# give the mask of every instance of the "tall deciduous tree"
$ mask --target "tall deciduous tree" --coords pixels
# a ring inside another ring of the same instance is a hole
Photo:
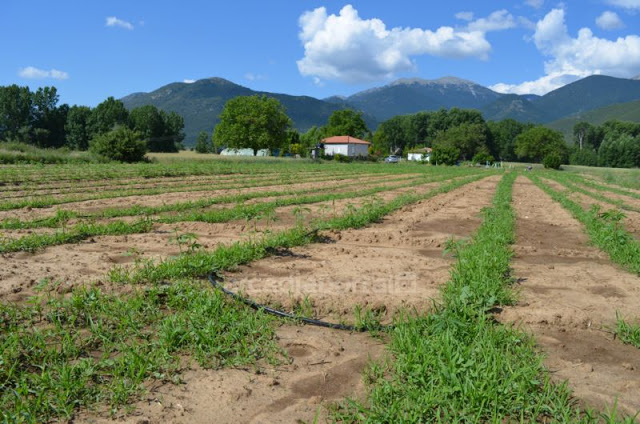
[[[485,124],[465,122],[451,127],[445,131],[439,132],[434,142],[434,146],[441,146],[446,145],[455,147],[459,150],[463,160],[471,159],[477,153],[481,151],[490,153],[487,143],[487,129]]]
[[[112,97],[109,97],[93,109],[89,121],[90,134],[93,136],[106,133],[112,130],[116,125],[126,125],[128,120],[128,112],[124,105],[121,101],[117,100]]]
[[[184,131],[184,118],[175,112],[164,113],[164,111],[160,111],[164,124],[164,135],[166,139],[165,151],[176,151],[179,149],[183,149],[182,143],[185,137]],[[167,149],[173,148],[173,150],[169,150]]]
[[[362,139],[369,131],[363,118],[362,117],[362,113],[349,109],[335,110],[329,118],[327,126],[325,128],[325,135],[328,137],[341,135],[354,137]]]
[[[89,148],[90,132],[88,125],[91,114],[91,109],[86,106],[80,106],[74,105],[69,109],[65,126],[66,138],[66,142],[69,148],[79,150],[86,150]]]
[[[200,131],[198,135],[195,147],[195,151],[198,153],[210,153],[214,150],[211,144],[211,140],[208,134],[204,131]]]
[[[173,152],[177,151],[173,132],[166,121],[168,120],[168,115],[162,113],[154,105],[147,105],[132,109],[129,114],[129,126],[132,130],[140,132],[147,141],[149,151],[154,152]]]
[[[566,162],[567,148],[562,133],[541,126],[537,126],[522,133],[515,140],[516,145],[515,152],[520,159],[529,160],[536,162],[541,162],[544,157],[552,153],[557,153],[563,158],[563,162]]]
[[[257,96],[241,96],[228,100],[220,116],[220,121],[214,129],[214,144],[218,146],[225,146],[233,148],[252,148],[255,155],[259,149],[277,148],[283,145],[287,139],[287,131],[291,126],[291,120],[287,115],[284,107],[276,98]]]
[[[32,94],[27,86],[21,87],[15,85],[0,87],[0,139],[8,140],[10,139],[22,141],[29,141],[23,138],[28,137],[28,132],[30,129],[33,112],[33,103]]]

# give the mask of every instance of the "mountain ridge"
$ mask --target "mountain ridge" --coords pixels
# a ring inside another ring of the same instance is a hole
[[[523,122],[550,123],[565,117],[614,104],[640,99],[640,79],[628,79],[594,75],[571,83],[542,96],[506,94],[496,92],[475,82],[452,76],[429,80],[418,78],[401,78],[382,86],[361,91],[348,96],[332,96],[321,100],[313,97],[256,91],[220,77],[205,78],[194,82],[174,82],[147,93],[137,91],[120,99],[129,109],[150,103],[164,110],[178,112],[185,119],[185,144],[193,145],[199,131],[206,131],[210,134],[227,99],[244,95],[265,95],[276,98],[283,103],[296,128],[302,132],[313,126],[324,125],[333,111],[346,108],[362,111],[366,122],[373,131],[378,123],[397,115],[457,107],[479,110],[487,120],[515,119]]]

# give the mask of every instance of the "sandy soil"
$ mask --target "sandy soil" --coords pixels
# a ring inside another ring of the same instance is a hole
[[[193,233],[197,235],[197,241],[205,249],[211,249],[222,243],[228,243],[261,235],[253,232],[253,224],[242,220],[237,220],[225,223],[213,224],[198,222],[181,222],[169,224],[156,224],[150,233],[135,234],[124,236],[111,236],[97,237],[75,244],[52,246],[36,253],[20,252],[5,254],[0,258],[0,299],[12,301],[21,301],[34,294],[34,286],[45,278],[60,283],[59,291],[69,291],[75,286],[95,281],[104,282],[107,272],[115,266],[131,266],[139,259],[163,259],[180,253],[179,247],[172,240],[176,234]],[[291,213],[293,208],[287,207],[288,213],[281,214],[278,221],[267,224],[263,219],[255,224],[258,231],[284,229],[295,225],[295,218]],[[25,235],[30,231],[39,232],[53,231],[50,228],[37,230],[3,231],[4,234]],[[337,214],[341,212],[341,207],[336,205]]]
[[[281,285],[283,275],[321,289],[321,294],[312,296],[316,313],[338,306],[350,312],[353,304],[359,303],[389,311],[396,306],[415,306],[420,309],[428,308],[440,285],[448,280],[448,271],[453,259],[442,257],[443,243],[452,235],[467,237],[480,225],[479,211],[490,202],[499,178],[491,177],[408,207],[388,216],[382,222],[363,229],[328,233],[326,242],[282,252],[278,255],[241,268],[229,275],[238,283],[228,285],[236,288],[243,283],[246,291],[259,297],[264,290],[271,291],[270,299],[284,303],[290,300],[289,290],[303,289],[293,295],[298,296],[304,293],[306,285],[285,287]],[[291,364],[273,368],[264,365],[259,374],[251,370],[203,370],[195,367],[184,374],[184,384],[155,387],[136,405],[134,414],[120,417],[115,422],[140,423],[158,423],[162,422],[273,423],[325,422],[328,404],[349,397],[360,397],[364,394],[363,372],[369,360],[381,357],[384,353],[384,344],[366,334],[351,333],[308,326],[283,326],[278,331],[279,342],[291,359]],[[105,423],[113,422],[106,413],[83,412],[75,422]],[[245,283],[258,278],[261,286],[256,293]]]
[[[327,413],[325,405],[348,397],[357,398],[362,396],[365,390],[362,374],[368,363],[381,357],[384,351],[383,343],[365,333],[352,333],[307,326],[303,327],[283,326],[277,330],[280,345],[287,353],[291,363],[275,367],[264,367],[258,372],[238,369],[204,370],[196,366],[184,374],[182,386],[168,385],[151,388],[143,400],[134,405],[135,412],[111,420],[106,412],[82,412],[73,422],[98,424],[107,423],[217,423],[222,424],[253,423],[282,423],[325,422]]]
[[[517,215],[517,236],[512,275],[520,281],[520,300],[516,306],[507,308],[498,316],[502,322],[516,322],[533,333],[540,347],[546,355],[545,363],[556,381],[567,380],[576,397],[595,407],[604,409],[617,399],[619,409],[632,414],[640,409],[640,350],[623,344],[614,338],[611,332],[618,312],[626,317],[637,319],[640,308],[640,277],[627,273],[611,263],[603,252],[591,247],[580,223],[526,178],[519,176],[514,187],[513,202]]]
[[[444,242],[451,237],[468,237],[481,224],[480,212],[491,200],[499,177],[491,177],[428,200],[407,207],[384,218],[382,222],[363,229],[326,233],[326,242],[293,249],[276,256],[252,263],[228,274],[229,281],[227,287],[238,290],[259,301],[288,309],[308,298],[317,316],[352,320],[354,304],[365,306],[379,313],[388,322],[397,310],[407,308],[428,309],[437,295],[439,286],[447,280],[452,258],[443,257]]]

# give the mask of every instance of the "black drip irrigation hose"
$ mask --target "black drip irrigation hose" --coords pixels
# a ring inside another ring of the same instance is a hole
[[[282,318],[286,318],[298,321],[306,324],[328,328],[355,332],[378,331],[385,331],[395,328],[391,325],[386,326],[378,325],[368,325],[358,326],[328,322],[304,317],[301,317],[271,308],[265,305],[259,304],[248,298],[243,297],[236,293],[224,288],[220,283],[221,278],[215,273],[209,273],[208,278],[213,287],[219,289],[225,294],[240,302],[245,304],[256,310],[265,312]]]

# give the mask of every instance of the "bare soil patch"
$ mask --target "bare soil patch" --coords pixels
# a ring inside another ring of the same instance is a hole
[[[365,333],[351,333],[310,326],[303,327],[286,325],[278,329],[279,344],[287,354],[290,362],[275,367],[262,365],[258,371],[238,369],[205,370],[195,366],[183,375],[184,384],[176,385],[168,384],[151,388],[141,401],[134,405],[134,414],[111,419],[106,412],[84,412],[73,422],[98,424],[105,423],[218,423],[222,424],[251,423],[283,423],[326,422],[327,410],[323,405],[349,397],[362,397],[365,388],[362,374],[369,361],[378,359],[383,355],[384,347],[382,342]]]
[[[517,323],[533,333],[546,356],[545,363],[556,381],[568,380],[569,386],[578,398],[600,408],[610,407],[617,400],[619,409],[632,414],[640,410],[640,399],[637,395],[640,387],[640,350],[626,346],[614,339],[609,329],[614,327],[617,311],[626,317],[636,318],[640,309],[640,278],[622,270],[610,262],[604,253],[590,246],[581,224],[558,204],[524,177],[519,177],[514,185],[513,204],[517,214],[517,236],[512,274],[520,281],[520,299],[517,305],[505,309],[499,316],[500,321]]]

